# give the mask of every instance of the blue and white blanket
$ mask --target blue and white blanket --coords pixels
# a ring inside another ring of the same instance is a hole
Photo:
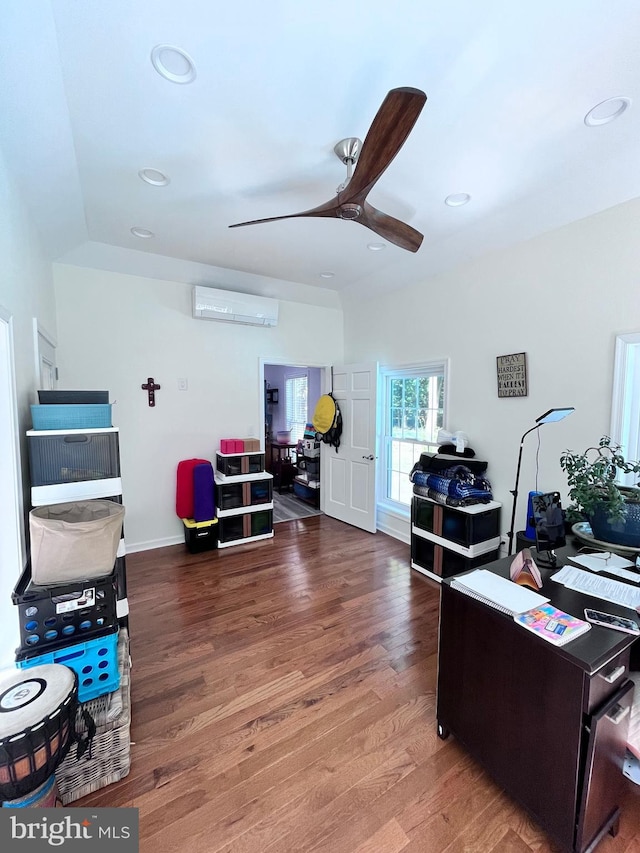
[[[443,471],[439,474],[429,473],[414,469],[409,476],[414,484],[432,489],[440,494],[461,500],[471,498],[481,502],[492,500],[491,484],[487,479],[476,475],[463,465],[458,465]]]

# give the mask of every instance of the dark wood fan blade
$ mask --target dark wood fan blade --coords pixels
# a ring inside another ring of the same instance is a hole
[[[402,248],[413,252],[417,252],[423,240],[422,234],[407,224],[378,210],[365,201],[362,213],[356,221],[390,242]]]
[[[339,206],[336,198],[312,209],[293,214],[266,218],[243,222],[230,225],[229,228],[235,228],[250,225],[276,221],[289,218],[308,217],[338,217]]]
[[[357,160],[355,171],[347,187],[339,196],[341,204],[353,202],[362,204],[368,193],[392,161],[406,140],[417,120],[426,101],[426,94],[420,90],[409,87],[400,87],[392,90],[387,94],[370,127]]]

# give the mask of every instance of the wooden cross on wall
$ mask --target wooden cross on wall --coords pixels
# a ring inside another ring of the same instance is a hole
[[[155,383],[153,378],[149,377],[146,383],[141,385],[141,389],[148,391],[148,404],[151,408],[155,406],[155,391],[160,390],[161,386]]]

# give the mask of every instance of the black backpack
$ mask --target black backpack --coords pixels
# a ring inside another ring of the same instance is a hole
[[[321,397],[317,403],[313,418],[313,425],[316,429],[316,440],[321,441],[335,447],[337,453],[340,442],[340,438],[342,430],[342,416],[337,402],[332,394],[326,394]]]

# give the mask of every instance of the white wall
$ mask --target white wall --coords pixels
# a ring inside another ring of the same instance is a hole
[[[183,539],[183,526],[175,514],[175,474],[178,461],[197,456],[214,461],[220,438],[260,436],[262,396],[260,360],[313,365],[331,364],[343,360],[342,311],[282,301],[277,328],[265,328],[191,319],[191,287],[179,283],[58,264],[53,265],[58,313],[60,388],[109,389],[113,407],[113,424],[119,427],[127,549],[132,550],[163,546]],[[141,386],[150,376],[162,386],[151,409]],[[188,391],[178,391],[178,378],[188,379]]]
[[[449,429],[466,431],[478,457],[486,459],[495,498],[503,503],[502,529],[508,531],[520,436],[550,407],[575,406],[575,413],[560,423],[547,425],[527,437],[524,449],[516,530],[524,528],[527,492],[535,487],[535,459],[538,434],[540,439],[538,488],[545,490],[559,489],[566,499],[566,479],[559,465],[559,456],[565,448],[583,450],[609,431],[615,335],[640,329],[640,200],[635,200],[510,249],[469,263],[417,286],[381,296],[352,293],[344,297],[346,361],[376,360],[393,366],[450,357]],[[529,393],[525,398],[497,398],[496,355],[527,352]],[[398,525],[398,535],[408,538],[408,523]],[[428,237],[420,251],[429,251]]]
[[[28,508],[28,462],[25,433],[31,426],[29,405],[33,402],[36,383],[33,325],[34,316],[52,334],[56,333],[55,306],[51,268],[44,256],[38,235],[0,150],[0,255],[2,259],[2,274],[0,278],[0,304],[4,316],[10,319],[13,343],[14,377],[2,376],[3,395],[14,384],[17,400],[16,408],[3,401],[2,411],[16,417],[17,435],[13,437],[13,446],[19,446],[19,471],[17,484],[9,462],[10,451],[3,438],[0,495],[0,652],[0,665],[12,663],[14,650],[18,642],[17,615],[9,597],[24,565],[24,531],[25,515]]]

